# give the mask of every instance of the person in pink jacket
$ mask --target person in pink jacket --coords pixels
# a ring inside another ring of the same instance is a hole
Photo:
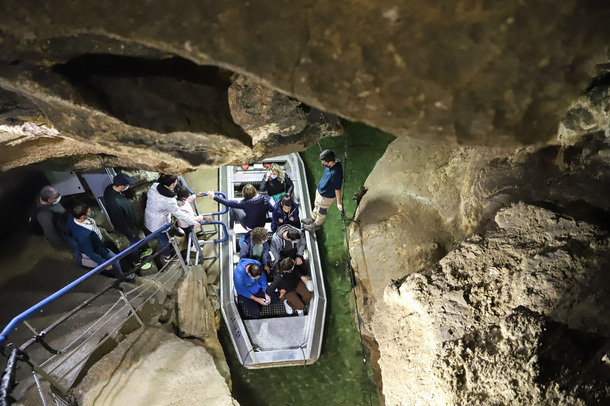
[[[208,216],[199,215],[195,215],[193,208],[191,204],[197,197],[201,197],[205,194],[202,192],[195,194],[191,194],[187,188],[181,188],[177,194],[177,202],[180,210],[187,214],[193,221],[199,223],[202,221],[211,222],[214,220]],[[186,233],[184,234],[188,236],[190,225],[178,218],[178,226]]]

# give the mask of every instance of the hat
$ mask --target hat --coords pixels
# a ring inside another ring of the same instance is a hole
[[[134,185],[136,181],[135,180],[135,179],[123,173],[118,173],[115,177],[113,182],[114,186]]]

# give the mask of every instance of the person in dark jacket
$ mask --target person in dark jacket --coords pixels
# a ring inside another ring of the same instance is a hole
[[[309,304],[312,298],[312,293],[306,288],[307,276],[301,274],[295,267],[295,262],[292,258],[288,257],[283,259],[276,265],[275,270],[274,280],[267,288],[266,293],[272,298],[275,296],[281,299],[285,299],[284,303],[286,312],[291,315],[295,308],[299,316],[304,315],[304,307]]]
[[[261,262],[267,274],[271,273],[269,265],[271,261],[269,252],[270,248],[267,230],[263,227],[256,227],[248,234],[244,238],[240,246],[240,259],[247,258],[254,259]]]
[[[294,184],[290,178],[281,168],[277,163],[272,163],[268,169],[266,174],[263,177],[259,189],[261,191],[266,191],[269,196],[273,197],[274,201],[277,202],[280,197],[284,194],[292,195],[294,188]]]
[[[136,227],[136,221],[133,209],[129,200],[122,193],[135,184],[135,179],[123,173],[120,173],[114,177],[113,183],[107,186],[104,192],[104,201],[106,210],[115,229],[125,236],[131,245],[136,244],[140,239],[139,233]],[[136,265],[140,262],[142,257],[152,254],[152,250],[148,246],[144,246],[132,254],[132,260]],[[149,268],[152,264],[144,264]]]
[[[68,245],[67,236],[63,235],[62,228],[59,223],[61,221],[65,222],[67,215],[65,208],[60,204],[61,196],[55,187],[51,186],[44,186],[35,200],[32,216],[34,218],[28,220],[31,224],[35,224],[37,228],[36,233],[42,233],[54,248],[64,248]]]
[[[306,231],[313,232],[321,228],[330,207],[335,201],[340,212],[343,212],[341,196],[341,192],[343,177],[343,171],[341,162],[335,156],[334,152],[330,150],[325,150],[319,156],[322,165],[325,169],[316,191],[315,201],[312,213],[312,217],[303,220],[304,228]]]
[[[287,194],[283,194],[275,206],[272,215],[271,231],[274,233],[279,226],[287,224],[291,225],[298,229],[302,228],[299,216],[299,207],[298,203],[294,202],[292,196]]]
[[[246,184],[242,189],[243,200],[228,200],[219,195],[214,195],[214,191],[208,191],[205,195],[212,197],[216,201],[228,207],[244,210],[241,214],[239,210],[233,212],[239,222],[249,231],[257,227],[264,227],[267,216],[267,212],[273,211],[273,205],[270,201],[270,196],[259,195],[255,187],[250,184]]]
[[[103,245],[101,232],[94,220],[88,217],[91,211],[88,204],[82,203],[74,206],[72,210],[72,214],[67,221],[67,227],[71,236],[75,241],[82,255],[80,265],[91,268],[95,268],[110,259],[116,256],[114,253]],[[106,267],[102,274],[118,278],[122,278],[124,274],[118,261]]]

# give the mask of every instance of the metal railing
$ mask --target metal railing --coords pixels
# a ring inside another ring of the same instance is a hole
[[[30,366],[34,382],[41,397],[41,404],[47,405],[38,376],[49,382],[54,391],[51,395],[56,404],[67,404],[71,403],[65,397],[70,386],[87,360],[102,344],[116,333],[130,317],[134,317],[140,325],[144,325],[136,312],[171,279],[175,279],[188,270],[184,262],[174,239],[168,236],[180,260],[181,267],[173,267],[174,271],[159,272],[155,275],[162,281],[153,288],[140,285],[124,294],[122,287],[125,277],[136,272],[137,268],[129,272],[121,278],[109,284],[70,311],[60,317],[45,328],[38,330],[28,321],[39,315],[41,311],[111,265],[126,257],[162,233],[167,233],[172,224],[168,223],[154,232],[58,291],[13,318],[0,334],[0,352],[9,358],[0,383],[0,406],[13,404],[12,392],[17,385],[16,374],[17,360]],[[82,332],[71,328],[54,338],[55,344],[48,341],[49,334],[92,303],[108,294],[113,289],[118,293],[118,297],[109,299],[115,302],[110,305],[105,302],[106,312],[91,323]],[[27,327],[34,335],[18,347],[8,340],[20,325]],[[148,259],[153,259],[166,247],[162,247]],[[58,349],[52,348],[58,344],[62,346]],[[36,349],[35,344],[41,346]]]

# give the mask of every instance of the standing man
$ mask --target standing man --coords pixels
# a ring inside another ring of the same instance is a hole
[[[29,214],[28,222],[32,231],[36,234],[43,234],[47,240],[51,243],[54,248],[65,248],[68,242],[66,236],[62,235],[62,228],[60,224],[61,220],[66,221],[66,217],[64,217],[65,209],[60,203],[61,195],[54,186],[44,186],[37,197],[35,202]]]
[[[312,212],[312,217],[302,221],[305,230],[311,232],[315,231],[321,228],[329,209],[333,202],[337,201],[337,207],[340,211],[344,211],[341,201],[341,190],[343,178],[343,172],[341,162],[335,156],[334,152],[330,150],[325,150],[320,155],[321,164],[325,169],[322,177],[318,184],[315,200],[314,208]]]
[[[120,173],[114,177],[113,183],[107,186],[104,192],[104,199],[106,210],[115,229],[125,236],[131,245],[136,244],[140,239],[136,226],[135,215],[130,201],[124,196],[123,192],[135,184],[135,179],[123,173]],[[132,255],[132,260],[135,264],[139,264],[142,258],[151,254],[153,250],[148,247],[141,247],[140,252],[134,252]],[[151,267],[150,263],[142,265],[142,269],[147,269]]]

